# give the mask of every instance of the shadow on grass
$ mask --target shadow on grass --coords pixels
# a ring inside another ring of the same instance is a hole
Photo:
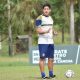
[[[50,78],[52,79],[49,78],[43,79],[40,77],[36,77],[35,77],[30,76],[26,78],[29,78],[31,80],[56,80],[56,78]]]

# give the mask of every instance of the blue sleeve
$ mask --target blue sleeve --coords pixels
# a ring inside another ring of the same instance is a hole
[[[42,21],[40,20],[36,20],[35,24],[36,24],[37,27],[41,25],[42,23]]]

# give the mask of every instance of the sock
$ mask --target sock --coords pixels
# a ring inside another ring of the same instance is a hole
[[[41,72],[42,79],[44,76],[45,78],[45,72]]]
[[[52,77],[53,75],[53,71],[51,69],[49,72],[49,76]]]

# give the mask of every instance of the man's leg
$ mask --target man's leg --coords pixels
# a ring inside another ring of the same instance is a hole
[[[41,73],[42,78],[45,78],[46,77],[44,69],[45,64],[45,60],[46,56],[45,58],[47,49],[48,46],[45,44],[39,44],[39,50],[40,56],[40,60],[39,64]]]
[[[48,60],[48,64],[49,76],[50,77],[54,78],[55,77],[54,74],[53,69],[53,65],[54,53],[54,45],[52,44],[51,43],[48,47],[47,54]]]
[[[42,78],[46,77],[45,76],[44,68],[45,60],[46,59],[41,59],[40,57],[40,60],[39,65]]]
[[[53,59],[51,58],[48,59],[48,64],[49,76],[53,76]]]

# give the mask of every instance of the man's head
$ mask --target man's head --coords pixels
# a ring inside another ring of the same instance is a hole
[[[48,16],[49,16],[50,12],[51,12],[51,8],[50,4],[46,3],[47,4],[44,4],[42,8],[43,8],[43,15]]]

